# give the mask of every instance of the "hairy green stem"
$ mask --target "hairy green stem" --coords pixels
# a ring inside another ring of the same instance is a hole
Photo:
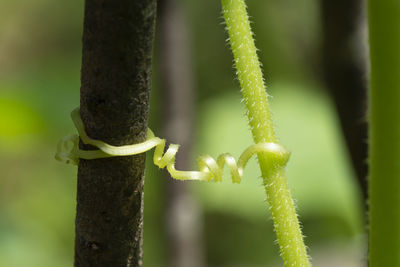
[[[369,99],[369,161],[370,165],[369,184],[370,208],[369,263],[369,267],[394,266],[400,266],[400,122],[400,10],[400,2],[396,0],[368,0],[368,7],[370,56],[371,65]]]
[[[224,16],[234,57],[237,73],[240,83],[250,125],[255,143],[266,142],[277,142],[274,131],[274,127],[270,112],[261,69],[257,55],[244,0],[222,0],[222,4]],[[263,153],[259,153],[258,157],[262,173],[263,180],[274,223],[275,230],[280,248],[281,254],[286,267],[305,267],[310,265],[307,253],[293,201],[290,194],[284,171],[284,165],[277,158],[272,159]]]

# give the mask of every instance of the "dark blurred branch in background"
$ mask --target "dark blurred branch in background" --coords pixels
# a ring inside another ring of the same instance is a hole
[[[159,20],[159,39],[162,98],[163,135],[169,142],[180,144],[181,146],[176,159],[176,169],[190,169],[191,165],[190,157],[193,139],[194,99],[193,77],[188,29],[183,9],[178,0],[160,0],[158,8]],[[169,258],[168,266],[179,267],[199,267],[204,266],[204,260],[202,236],[202,224],[203,220],[200,208],[196,200],[191,194],[188,183],[174,180],[166,173],[165,198],[165,221],[167,236],[167,254]]]
[[[367,142],[366,103],[366,71],[365,48],[361,45],[365,43],[362,37],[362,33],[364,21],[363,12],[363,0],[322,0],[322,6],[323,38],[323,71],[326,84],[329,91],[334,101],[339,117],[344,136],[363,197],[365,207],[367,198]]]

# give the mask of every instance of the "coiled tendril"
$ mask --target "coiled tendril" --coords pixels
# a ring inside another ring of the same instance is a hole
[[[113,146],[98,140],[92,139],[86,135],[84,124],[81,119],[79,107],[71,112],[71,116],[79,135],[68,135],[59,141],[55,158],[59,161],[78,165],[80,158],[89,160],[94,159],[121,156],[126,156],[140,154],[155,148],[153,159],[155,165],[161,168],[166,168],[172,177],[177,180],[222,181],[223,171],[224,166],[227,165],[230,171],[233,183],[240,183],[243,175],[243,171],[247,163],[252,156],[257,153],[265,153],[271,161],[271,168],[283,168],[286,164],[289,158],[290,154],[284,147],[275,143],[259,143],[251,145],[241,154],[237,162],[231,154],[228,153],[220,154],[216,160],[212,157],[208,155],[199,156],[198,161],[199,171],[183,171],[175,169],[175,157],[180,146],[176,144],[171,144],[164,154],[166,140],[155,136],[149,128],[147,134],[147,140],[142,143],[122,146]],[[79,149],[79,136],[84,143],[96,146],[100,150],[83,150]]]

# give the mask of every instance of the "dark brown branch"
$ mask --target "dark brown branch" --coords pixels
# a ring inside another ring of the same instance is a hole
[[[83,48],[81,100],[81,116],[89,136],[114,145],[125,145],[144,141],[146,136],[151,80],[151,63],[156,7],[156,0],[86,0],[83,40]],[[134,156],[92,160],[80,160],[78,177],[75,252],[75,266],[142,266],[143,194],[145,154]],[[81,145],[84,149],[90,147]]]

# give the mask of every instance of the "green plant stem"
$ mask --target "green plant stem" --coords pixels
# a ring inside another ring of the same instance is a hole
[[[266,142],[277,142],[274,131],[274,127],[270,112],[261,69],[257,55],[248,17],[246,10],[246,6],[244,0],[222,0],[222,4],[224,16],[234,57],[237,73],[240,83],[250,125],[255,143]],[[284,169],[285,162],[280,162],[278,158],[273,159],[264,153],[259,153],[258,157],[262,173],[263,180],[274,223],[275,230],[280,248],[281,254],[286,267],[303,267],[310,266],[299,223],[285,176]]]
[[[369,161],[370,165],[369,184],[370,209],[369,262],[369,267],[394,266],[400,266],[400,103],[400,2],[396,0],[368,0],[368,7],[370,56],[371,65],[369,99]]]

